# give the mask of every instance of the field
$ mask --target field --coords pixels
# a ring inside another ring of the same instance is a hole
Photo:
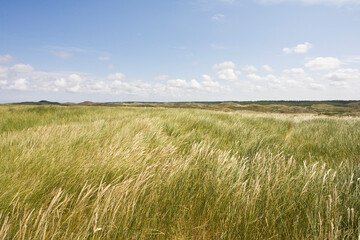
[[[37,106],[3,105],[0,109],[0,239],[360,239],[360,120],[357,103],[349,108],[350,116],[333,106],[335,114],[323,114],[318,112],[286,113],[272,113],[236,111],[229,106],[226,111],[218,111],[202,109],[166,108],[153,107],[145,108],[94,106]]]

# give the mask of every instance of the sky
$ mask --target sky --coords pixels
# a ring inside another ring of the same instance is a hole
[[[80,0],[76,1],[14,0],[10,1],[0,0],[0,103],[46,100],[64,102],[80,102],[84,101],[105,102],[128,101],[218,101],[271,100],[360,100],[360,0],[158,0],[154,1],[136,0]]]

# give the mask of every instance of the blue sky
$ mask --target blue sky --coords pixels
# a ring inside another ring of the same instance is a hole
[[[360,0],[183,0],[149,1],[140,0],[124,1],[107,0],[101,1],[90,0],[84,1],[6,1],[0,0],[0,102],[35,101],[44,99],[63,102],[98,101],[204,101],[227,100],[283,100],[360,99]]]

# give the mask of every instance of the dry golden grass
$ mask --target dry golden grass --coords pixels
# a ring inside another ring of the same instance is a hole
[[[45,107],[1,106],[0,111],[0,234],[0,239],[359,239],[360,217],[360,119],[353,117],[316,117],[312,115],[236,113],[224,113],[204,110],[88,107]]]

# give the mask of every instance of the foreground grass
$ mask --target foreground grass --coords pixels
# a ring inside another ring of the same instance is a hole
[[[265,239],[358,239],[360,222],[360,118],[315,117],[308,115],[291,115],[222,113],[202,110],[87,107],[43,107],[1,106],[0,111],[0,234],[0,239]]]

